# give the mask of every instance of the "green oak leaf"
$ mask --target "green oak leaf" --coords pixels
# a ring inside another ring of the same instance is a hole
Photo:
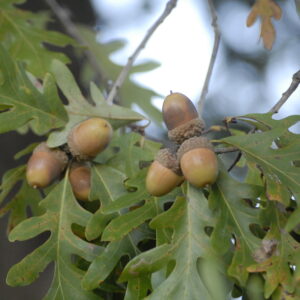
[[[11,190],[17,183],[18,182],[24,179],[26,167],[27,166],[24,165],[8,170],[3,176],[0,187],[0,203],[2,202]]]
[[[91,217],[87,225],[85,233],[88,239],[94,239],[104,234],[107,227],[104,226],[111,220],[117,220],[117,217],[121,215],[121,212],[110,214],[106,214],[102,213],[102,208],[108,205],[121,195],[127,193],[122,182],[126,179],[125,175],[118,170],[106,165],[94,165],[92,169],[92,177],[91,198],[100,200],[101,205],[99,210]],[[106,246],[105,251],[95,258],[92,262],[82,280],[82,287],[85,289],[90,290],[99,286],[110,274],[118,263],[122,256],[127,255],[133,256],[140,251],[136,247],[136,237],[131,233],[119,240],[111,242]],[[117,232],[122,232],[123,226],[117,228]]]
[[[158,63],[153,61],[148,61],[133,66],[130,71],[124,83],[119,90],[118,101],[123,106],[130,108],[137,104],[147,116],[153,121],[160,125],[161,125],[162,121],[161,113],[151,102],[152,97],[159,96],[156,92],[148,88],[141,86],[132,79],[132,75],[137,73],[150,71],[160,66]],[[76,26],[84,38],[88,48],[96,57],[102,72],[108,79],[115,81],[124,67],[115,63],[110,59],[112,53],[124,47],[124,42],[119,40],[106,43],[102,43],[96,38],[96,34],[89,28],[82,26]],[[85,77],[89,78],[93,78],[91,73],[92,73],[88,64],[86,64],[86,68]]]
[[[83,276],[84,272],[74,265],[72,256],[76,255],[88,261],[92,260],[101,252],[103,248],[87,242],[83,240],[74,234],[71,228],[73,223],[85,227],[91,215],[91,214],[80,206],[74,197],[68,179],[68,171],[65,177],[59,184],[58,183],[41,203],[41,207],[47,212],[40,216],[27,219],[16,226],[11,232],[9,236],[9,241],[21,241],[29,239],[36,236],[45,231],[50,231],[51,233],[47,241],[24,258],[10,269],[7,276],[7,283],[12,286],[20,286],[27,285],[33,282],[46,267],[50,262],[55,261],[55,266],[54,277],[51,286],[44,299],[80,299],[84,300],[99,299],[94,293],[85,291],[78,284]]]
[[[124,300],[137,300],[144,299],[148,293],[148,289],[149,291],[151,287],[151,284],[149,278],[145,277],[139,277],[141,278],[137,278],[131,279],[128,281],[127,288]]]
[[[112,220],[106,227],[103,232],[102,237],[102,241],[115,241],[121,239],[136,228],[141,225],[147,220],[152,219],[156,214],[156,206],[155,202],[150,200],[142,206],[135,209],[127,213],[117,217]]]
[[[126,193],[126,190],[123,183],[126,178],[125,174],[114,168],[110,166],[106,165],[102,165],[94,164],[92,168],[92,175],[91,198],[94,199],[99,199],[101,204],[101,210],[117,198]]]
[[[85,232],[86,236],[88,240],[92,240],[98,238],[102,233],[104,229],[108,222],[117,215],[113,213],[104,214],[102,209],[109,205],[115,199],[126,193],[126,191],[123,185],[123,182],[126,178],[124,174],[117,170],[113,168],[106,165],[102,165],[94,164],[92,168],[91,190],[90,197],[92,199],[99,199],[101,204],[100,208],[93,214],[88,223]]]
[[[280,285],[272,295],[272,300],[293,300],[300,299],[300,288],[298,287],[297,287],[295,292],[293,293],[287,293]]]
[[[27,146],[18,152],[14,155],[14,159],[17,160],[22,157],[26,155],[31,154],[36,147],[40,143],[36,142],[34,143],[32,143]]]
[[[245,166],[247,166],[247,172],[246,177],[244,181],[246,183],[255,185],[260,186],[264,186],[264,183],[262,179],[261,172],[257,167],[255,163],[253,162],[246,161],[245,157],[244,159],[246,162]]]
[[[125,134],[112,141],[110,146],[114,148],[118,149],[117,153],[113,156],[106,163],[118,169],[127,175],[128,178],[132,178],[137,175],[141,168],[141,162],[145,162],[152,161],[155,155],[161,146],[160,144],[149,140],[137,133],[131,132],[132,133]]]
[[[45,76],[43,83],[43,93],[40,92],[31,82],[21,64],[16,64],[8,54],[6,50],[0,45],[0,70],[5,79],[0,86],[0,104],[8,107],[8,109],[0,113],[0,133],[18,129],[24,125],[29,124],[33,131],[38,135],[42,135],[48,132],[52,129],[61,127],[67,122],[67,114],[58,96],[56,87],[52,75],[48,73]]]
[[[251,135],[243,136],[227,137],[221,141],[240,149],[247,160],[257,165],[267,179],[267,191],[271,193],[271,198],[274,200],[280,199],[280,202],[285,203],[290,202],[290,193],[293,195],[298,204],[297,208],[290,218],[286,225],[286,230],[291,230],[299,223],[300,215],[299,200],[300,202],[300,182],[298,179],[300,176],[300,168],[296,166],[295,162],[299,161],[300,153],[300,135],[290,132],[289,128],[300,121],[300,116],[296,115],[279,120],[272,119],[272,114],[257,114],[253,115],[248,115],[240,118],[248,122],[248,118],[251,123],[262,131]],[[274,195],[277,191],[273,188],[280,183],[281,187],[277,190],[278,195]],[[282,199],[282,197],[288,197],[288,199]]]
[[[46,28],[46,23],[51,19],[44,13],[39,13],[39,14],[28,11],[22,10],[12,4],[25,1],[13,1],[2,0],[0,4],[0,25],[1,29],[0,34],[0,43],[5,46],[14,60],[26,62],[26,67],[28,71],[41,78],[49,71],[51,62],[55,58],[67,63],[69,60],[66,55],[60,52],[51,51],[44,45],[47,43],[56,46],[63,47],[69,44],[75,44],[71,38],[61,33],[44,29]],[[1,61],[4,59],[2,56]]]
[[[232,250],[232,235],[235,239],[235,247],[231,264],[228,270],[229,275],[235,278],[244,287],[248,277],[247,266],[251,265],[254,261],[252,255],[256,249],[260,247],[260,240],[250,231],[250,224],[260,224],[259,217],[259,210],[248,206],[245,200],[256,199],[262,192],[261,186],[250,185],[238,182],[225,172],[221,171],[217,181],[212,188],[209,197],[210,206],[216,216],[216,223],[212,235],[212,244],[219,253],[225,253]]]
[[[93,103],[89,102],[82,94],[70,70],[61,62],[57,60],[52,61],[51,69],[53,74],[59,87],[67,99],[69,104],[65,107],[69,115],[69,122],[63,130],[58,132],[54,132],[49,136],[48,145],[53,147],[66,143],[68,135],[73,126],[86,119],[92,117],[98,117],[106,119],[110,122],[114,129],[118,128],[127,124],[146,119],[142,115],[127,108],[116,105],[109,105],[100,91],[95,84],[91,83],[91,94]]]
[[[133,133],[134,132],[114,137],[107,150],[109,154],[104,160],[101,154],[94,161],[100,161],[124,174],[126,176],[122,180],[127,191],[127,192],[121,195],[108,203],[103,203],[101,207],[101,213],[108,214],[114,213],[126,208],[137,205],[142,201],[152,198],[152,196],[146,191],[145,182],[147,172],[147,168],[140,169],[141,167],[141,162],[150,161],[152,160],[160,147],[160,144],[155,142],[149,141],[139,134]],[[105,153],[102,154],[106,157]]]
[[[260,272],[264,273],[265,282],[264,289],[264,294],[265,298],[269,298],[275,291],[278,287],[282,287],[285,293],[292,294],[298,285],[297,282],[297,278],[293,279],[293,273],[291,272],[290,265],[296,265],[297,269],[300,263],[298,260],[300,248],[300,244],[294,240],[290,234],[283,229],[286,222],[286,218],[275,204],[270,202],[268,210],[264,213],[264,217],[268,219],[270,223],[270,229],[264,239],[260,248],[256,251],[255,255],[257,263],[253,264],[247,268],[249,272],[259,273]]]
[[[120,210],[123,214],[114,219],[108,224],[103,233],[102,240],[106,240],[110,241],[117,240],[121,238],[142,224],[147,220],[153,218],[161,209],[159,208],[164,206],[162,205],[167,202],[172,202],[176,196],[180,194],[180,188],[174,190],[170,193],[156,200],[156,198],[150,195],[146,190],[145,181],[147,169],[142,169],[135,178],[129,179],[125,182],[125,186],[128,190],[128,192],[115,199],[115,200],[100,209],[103,213],[112,215]]]
[[[266,190],[266,195],[269,200],[277,201],[287,206],[289,205],[291,197],[291,195],[287,187],[279,180],[278,181],[278,177],[273,175],[273,174],[266,173],[265,175],[264,173],[264,178]]]
[[[93,215],[88,222],[85,231],[85,235],[88,241],[91,241],[97,239],[102,233],[106,226],[116,215],[112,213],[110,214],[103,214],[101,210],[101,208],[99,208]]]
[[[44,209],[38,205],[41,199],[41,196],[39,192],[31,187],[24,181],[19,191],[5,206],[0,209],[0,216],[5,215],[3,214],[9,213],[8,227],[7,230],[8,233],[14,228],[21,222],[29,217],[28,215],[27,208],[30,208],[31,212],[33,216],[38,216],[44,213]]]
[[[124,185],[128,189],[128,193],[122,195],[111,202],[107,205],[101,208],[101,211],[106,214],[111,213],[117,212],[121,210],[138,204],[142,201],[152,198],[152,196],[148,194],[146,190],[145,181],[147,169],[143,169],[138,172],[136,176],[125,181]]]
[[[162,279],[155,287],[153,291],[146,299],[152,300],[156,299],[177,300],[198,300],[200,294],[202,299],[227,299],[226,285],[220,276],[214,277],[215,287],[213,290],[207,283],[208,279],[203,272],[201,260],[208,261],[215,259],[215,253],[211,246],[209,237],[205,232],[206,226],[213,226],[214,222],[208,207],[208,203],[201,190],[188,185],[186,195],[186,197],[178,197],[171,208],[165,212],[161,213],[150,222],[150,226],[155,229],[171,228],[173,233],[171,242],[160,245],[133,258],[126,266],[119,280],[126,281],[143,277],[150,273],[154,273],[152,276],[158,271],[170,266],[170,262],[175,262],[169,272],[168,277]],[[218,274],[220,270],[216,270]]]
[[[133,242],[131,241],[129,237],[127,237],[121,240],[112,242],[107,245],[105,249],[100,255],[95,258],[89,267],[87,272],[84,276],[81,282],[82,287],[86,290],[91,290],[96,288],[108,277],[115,267],[121,258],[121,257],[129,255],[132,256],[135,254]]]

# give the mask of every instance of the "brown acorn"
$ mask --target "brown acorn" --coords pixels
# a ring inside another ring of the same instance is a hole
[[[184,179],[182,175],[180,170],[178,161],[175,155],[168,149],[161,149],[157,154],[155,160],[149,168],[146,179],[146,188],[149,193],[154,196],[161,196],[166,194],[173,190],[177,186],[182,183]]]
[[[50,149],[44,141],[36,147],[33,152],[27,164],[26,175],[27,181],[29,185],[35,188],[43,188],[48,186],[53,180],[57,178],[67,165],[68,159],[67,155],[62,151],[58,149]]]
[[[90,191],[91,187],[91,172],[90,167],[83,163],[73,163],[70,170],[69,174],[69,178],[72,188],[74,194],[77,199],[84,201],[88,201]]]
[[[71,131],[68,137],[68,144],[71,154],[79,160],[88,160],[93,158],[107,147],[112,137],[113,130],[109,122],[101,118],[91,118],[76,125]]]
[[[189,98],[184,95],[180,93],[172,93],[165,98],[162,109],[163,119],[168,129],[168,135],[169,139],[179,144],[180,144],[185,140],[190,138],[194,136],[200,136],[204,129],[205,124],[201,117],[199,117],[196,109],[193,103]]]
[[[203,137],[193,137],[183,143],[178,150],[177,154],[180,162],[180,166],[183,174],[187,181],[197,187],[203,187],[207,185],[212,184],[216,181],[218,174],[218,165],[217,158],[212,145],[207,138]]]

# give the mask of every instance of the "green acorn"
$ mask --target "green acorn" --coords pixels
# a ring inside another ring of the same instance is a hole
[[[112,137],[113,130],[109,122],[101,118],[91,118],[76,125],[71,131],[68,137],[68,144],[70,151],[74,157],[80,160],[87,160],[92,159],[105,149],[108,145]]]
[[[213,184],[216,180],[218,175],[218,164],[217,157],[213,149],[212,145],[207,138],[203,137],[193,137],[183,143],[178,150],[177,154],[180,162],[180,166],[185,179],[195,186],[198,187],[203,187],[207,185]]]
[[[62,151],[58,149],[50,149],[44,141],[36,147],[33,152],[27,164],[26,175],[27,181],[29,185],[35,188],[43,188],[48,186],[54,180],[59,177],[61,173],[65,168],[68,162],[68,158],[66,154]]]
[[[146,188],[149,193],[154,196],[161,196],[166,194],[173,190],[177,186],[182,183],[184,179],[182,175],[180,170],[178,161],[175,155],[168,149],[161,149],[157,154],[155,159],[149,168],[146,179]]]

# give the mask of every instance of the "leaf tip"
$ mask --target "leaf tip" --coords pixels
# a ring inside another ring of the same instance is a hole
[[[258,15],[257,11],[253,8],[250,12],[248,16],[246,21],[246,25],[247,27],[251,27],[255,22],[257,19]]]

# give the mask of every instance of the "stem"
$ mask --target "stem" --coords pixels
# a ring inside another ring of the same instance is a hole
[[[283,106],[288,99],[297,88],[300,83],[300,70],[294,74],[292,78],[292,81],[288,89],[283,93],[281,98],[280,99],[269,111],[271,113],[278,113],[279,109]]]
[[[125,80],[135,60],[141,51],[146,45],[148,41],[155,31],[159,26],[167,17],[175,7],[177,3],[177,0],[169,0],[166,5],[165,9],[162,14],[148,30],[146,34],[134,52],[128,59],[127,63],[122,70],[119,75],[117,79],[113,85],[107,98],[107,103],[112,104],[117,94],[120,87],[121,87]]]
[[[203,109],[204,105],[208,91],[209,84],[211,79],[213,70],[217,56],[218,51],[220,43],[220,38],[221,36],[217,20],[217,16],[215,8],[213,2],[213,0],[208,0],[209,7],[212,20],[211,24],[214,30],[214,43],[212,52],[208,69],[206,76],[206,77],[202,90],[199,102],[198,103],[198,107],[199,113],[201,116]]]
[[[216,154],[219,154],[226,153],[239,151],[239,149],[235,147],[228,147],[224,148],[215,148],[215,150],[214,150]]]
[[[71,21],[69,12],[64,8],[59,5],[56,1],[57,0],[45,0],[45,1],[59,20],[62,24],[67,32],[71,36],[81,45],[85,47],[87,47],[88,44],[81,35],[79,31],[76,29],[76,25]],[[84,50],[83,52],[91,67],[94,70],[96,78],[96,81],[103,83],[106,88],[107,90],[108,88],[108,80],[104,75],[104,71],[100,68],[97,57],[89,50]]]
[[[240,151],[239,151],[235,159],[232,163],[227,170],[227,172],[230,172],[240,160],[242,156],[242,152]]]

